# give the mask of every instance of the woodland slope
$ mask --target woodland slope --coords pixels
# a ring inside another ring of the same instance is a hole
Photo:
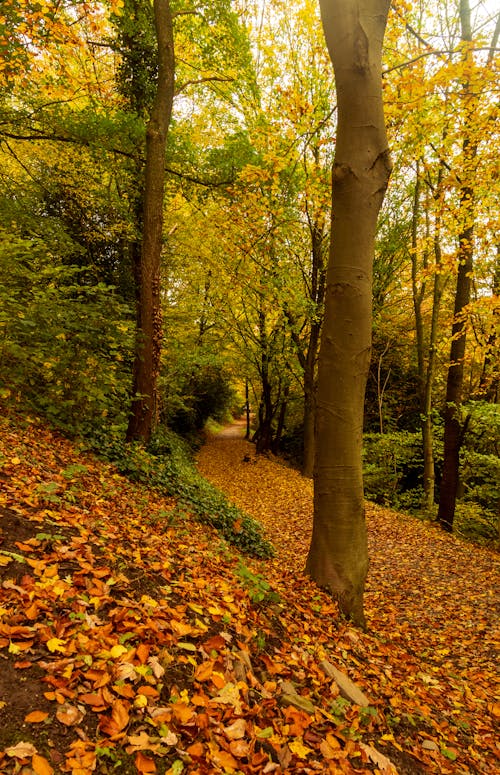
[[[494,700],[496,675],[494,617],[498,557],[394,513],[369,509],[372,566],[368,602],[370,633],[361,633],[341,622],[329,597],[313,586],[300,572],[307,548],[311,510],[310,483],[275,460],[253,457],[253,447],[238,437],[211,438],[200,454],[200,468],[263,522],[276,547],[275,559],[263,562],[240,557],[209,528],[200,526],[170,500],[129,482],[110,465],[101,462],[34,419],[22,419],[4,412],[0,421],[0,771],[6,775],[150,773],[205,775],[212,773],[493,773],[497,770],[495,726],[500,709]],[[337,680],[327,677],[328,664],[349,675],[364,692],[357,705],[344,699]]]

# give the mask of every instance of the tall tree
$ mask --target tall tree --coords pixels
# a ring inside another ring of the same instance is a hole
[[[460,417],[463,388],[468,316],[467,309],[471,299],[476,213],[476,177],[479,137],[475,131],[474,118],[477,109],[478,95],[474,81],[473,35],[471,21],[470,0],[459,0],[459,9],[464,73],[461,96],[463,108],[463,130],[459,201],[459,226],[457,260],[457,274],[453,320],[444,414],[444,447],[443,470],[439,498],[438,520],[443,530],[452,531],[459,481],[460,453],[464,432]]]
[[[320,0],[324,30],[335,73],[338,105],[337,143],[332,178],[332,232],[325,301],[325,317],[320,345],[317,404],[314,514],[313,535],[305,568],[314,580],[331,591],[338,598],[340,610],[357,624],[364,626],[363,595],[368,566],[368,559],[362,475],[362,439],[364,395],[370,359],[371,339],[372,274],[376,225],[391,169],[383,114],[381,69],[382,47],[390,0]]]
[[[157,407],[157,382],[160,366],[162,332],[160,264],[163,236],[163,209],[165,178],[165,153],[174,95],[174,74],[175,68],[172,18],[169,0],[154,0],[153,7],[155,28],[158,47],[158,70],[155,96],[146,131],[146,151],[141,250],[139,264],[136,268],[136,280],[138,287],[138,327],[133,378],[133,394],[132,411],[127,431],[127,440],[149,441],[154,424]]]

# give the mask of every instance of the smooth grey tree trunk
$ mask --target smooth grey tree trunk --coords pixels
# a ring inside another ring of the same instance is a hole
[[[320,0],[324,30],[335,73],[338,108],[337,142],[332,178],[332,232],[325,301],[325,313],[319,357],[314,488],[314,514],[313,535],[305,569],[318,584],[329,589],[338,600],[340,610],[356,624],[364,627],[363,595],[368,566],[368,559],[362,472],[362,438],[364,398],[371,353],[372,305],[372,279],[376,225],[391,169],[383,112],[381,67],[382,47],[390,0]]]

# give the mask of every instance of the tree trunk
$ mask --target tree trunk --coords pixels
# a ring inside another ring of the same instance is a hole
[[[272,425],[275,411],[272,398],[272,386],[269,373],[270,360],[269,351],[269,342],[266,327],[267,323],[266,314],[261,305],[258,318],[259,322],[260,366],[259,371],[261,382],[261,392],[258,411],[258,426],[253,439],[256,445],[256,451],[259,453],[270,451],[272,447],[273,437]]]
[[[335,73],[338,104],[338,123],[336,153],[333,171],[331,246],[325,300],[325,312],[319,358],[317,405],[314,512],[313,535],[305,569],[317,583],[329,589],[338,600],[341,611],[358,625],[364,626],[363,595],[368,566],[368,560],[362,473],[362,437],[364,398],[371,353],[372,302],[372,279],[376,223],[390,174],[390,164],[382,104],[381,59],[383,38],[390,0],[320,0],[323,24]]]
[[[312,479],[314,471],[315,447],[315,426],[318,352],[323,318],[323,309],[326,279],[326,272],[324,250],[324,226],[317,218],[313,220],[308,214],[309,227],[311,236],[311,253],[312,257],[310,298],[314,305],[314,315],[312,319],[304,365],[304,406],[303,429],[303,463],[302,474]]]
[[[471,84],[466,80],[463,88],[465,117],[464,122],[464,137],[462,147],[462,169],[463,181],[460,193],[460,230],[458,244],[458,266],[450,356],[447,379],[444,419],[444,447],[443,472],[440,489],[438,520],[442,528],[448,532],[452,532],[459,482],[460,448],[463,435],[460,420],[460,408],[462,399],[466,342],[466,309],[470,301],[473,265],[473,252],[475,201],[474,183],[477,151],[477,141],[471,139],[471,129],[473,125],[475,100],[471,92]],[[463,42],[472,42],[469,0],[460,0],[460,17]],[[465,51],[465,58],[472,57],[471,52],[468,47]]]
[[[419,268],[417,258],[417,238],[420,209],[420,181],[418,164],[412,219],[412,282],[414,310],[415,314],[419,381],[419,393],[424,470],[423,474],[424,496],[423,507],[429,516],[434,515],[435,487],[435,469],[432,415],[434,382],[436,361],[436,349],[439,315],[443,288],[441,250],[440,240],[441,229],[442,184],[444,165],[440,165],[434,195],[437,207],[434,224],[433,239],[435,266],[433,284],[431,324],[428,338],[427,361],[425,355],[424,326],[422,306],[425,299],[426,285],[425,279],[429,267],[428,248],[424,247],[424,253],[422,265],[424,278],[418,287]],[[425,210],[426,216],[426,246],[430,241],[429,207],[427,202]]]
[[[316,388],[315,371],[315,363],[307,365],[304,374],[304,402],[303,425],[303,450],[302,473],[305,477],[312,478],[314,470],[315,448],[315,392]]]
[[[164,184],[165,178],[165,151],[174,93],[174,57],[172,21],[169,0],[154,0],[154,17],[158,48],[158,79],[155,97],[146,133],[146,152],[143,227],[140,261],[137,273],[139,287],[138,326],[133,375],[133,394],[131,414],[127,431],[127,441],[140,440],[145,443],[149,441],[155,421],[157,400],[157,381],[160,364],[162,332],[160,263],[162,244]]]

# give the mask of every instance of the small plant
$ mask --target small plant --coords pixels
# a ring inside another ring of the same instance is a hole
[[[35,489],[35,493],[40,496],[41,500],[48,503],[54,504],[58,504],[61,502],[61,498],[58,494],[60,489],[60,485],[56,482],[52,482],[42,483],[38,485]]]
[[[367,706],[365,707],[361,707],[359,712],[360,720],[361,724],[365,726],[369,726],[372,720],[373,720],[377,717],[378,713],[376,708],[372,706]]]
[[[331,703],[330,707],[330,711],[336,718],[340,719],[344,719],[347,710],[350,706],[350,701],[340,696]]]
[[[272,590],[271,586],[263,577],[258,574],[254,574],[240,561],[236,571],[242,585],[247,591],[251,601],[256,604],[279,602],[280,598],[278,594]]]

